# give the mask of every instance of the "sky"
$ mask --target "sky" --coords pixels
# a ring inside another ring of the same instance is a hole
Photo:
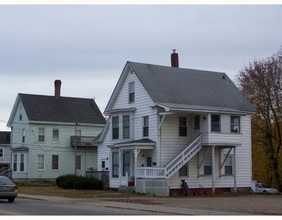
[[[164,4],[132,5],[124,4],[116,5],[110,4],[104,5],[98,4],[80,5],[76,4],[50,5],[12,5],[0,4],[0,131],[9,130],[6,126],[8,120],[18,93],[49,95],[54,95],[54,81],[59,78],[62,82],[61,95],[69,97],[94,98],[99,108],[103,112],[126,62],[130,61],[169,66],[172,49],[176,49],[179,56],[179,64],[180,68],[186,68],[224,72],[234,81],[240,70],[254,60],[268,57],[277,52],[282,45],[282,4],[272,5],[263,4],[259,5],[226,5]]]

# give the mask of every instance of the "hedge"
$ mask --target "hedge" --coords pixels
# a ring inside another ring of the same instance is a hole
[[[65,189],[73,189],[92,190],[99,190],[103,189],[103,185],[102,181],[96,178],[92,177],[88,177],[78,176],[71,174],[67,175],[64,175],[57,178],[56,179],[56,183],[58,187]]]

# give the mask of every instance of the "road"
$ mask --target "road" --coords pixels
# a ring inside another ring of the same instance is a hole
[[[104,207],[98,206],[96,207],[93,205],[76,202],[71,202],[63,203],[59,201],[57,202],[51,201],[37,200],[21,198],[17,198],[14,203],[9,203],[5,200],[0,200],[0,215],[159,215],[164,213],[159,213],[155,212],[134,210],[123,209],[108,207]]]

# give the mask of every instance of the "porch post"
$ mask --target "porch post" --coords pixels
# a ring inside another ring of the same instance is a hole
[[[134,158],[135,156],[134,161],[134,186],[136,186],[136,178],[137,180],[136,175],[137,159],[139,152],[140,154],[140,149],[134,148]]]
[[[215,145],[213,145],[212,148],[212,193],[215,194]]]
[[[236,172],[237,168],[236,167],[236,147],[238,146],[235,146],[234,149],[234,191],[236,194],[237,190],[237,180],[236,177],[237,179]]]

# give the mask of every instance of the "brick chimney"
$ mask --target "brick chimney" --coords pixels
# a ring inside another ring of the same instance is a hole
[[[54,84],[55,86],[55,97],[60,97],[61,93],[61,80],[55,80]]]
[[[173,53],[171,55],[171,67],[177,67],[178,69],[179,66],[178,53],[176,53],[176,49],[173,49]]]

